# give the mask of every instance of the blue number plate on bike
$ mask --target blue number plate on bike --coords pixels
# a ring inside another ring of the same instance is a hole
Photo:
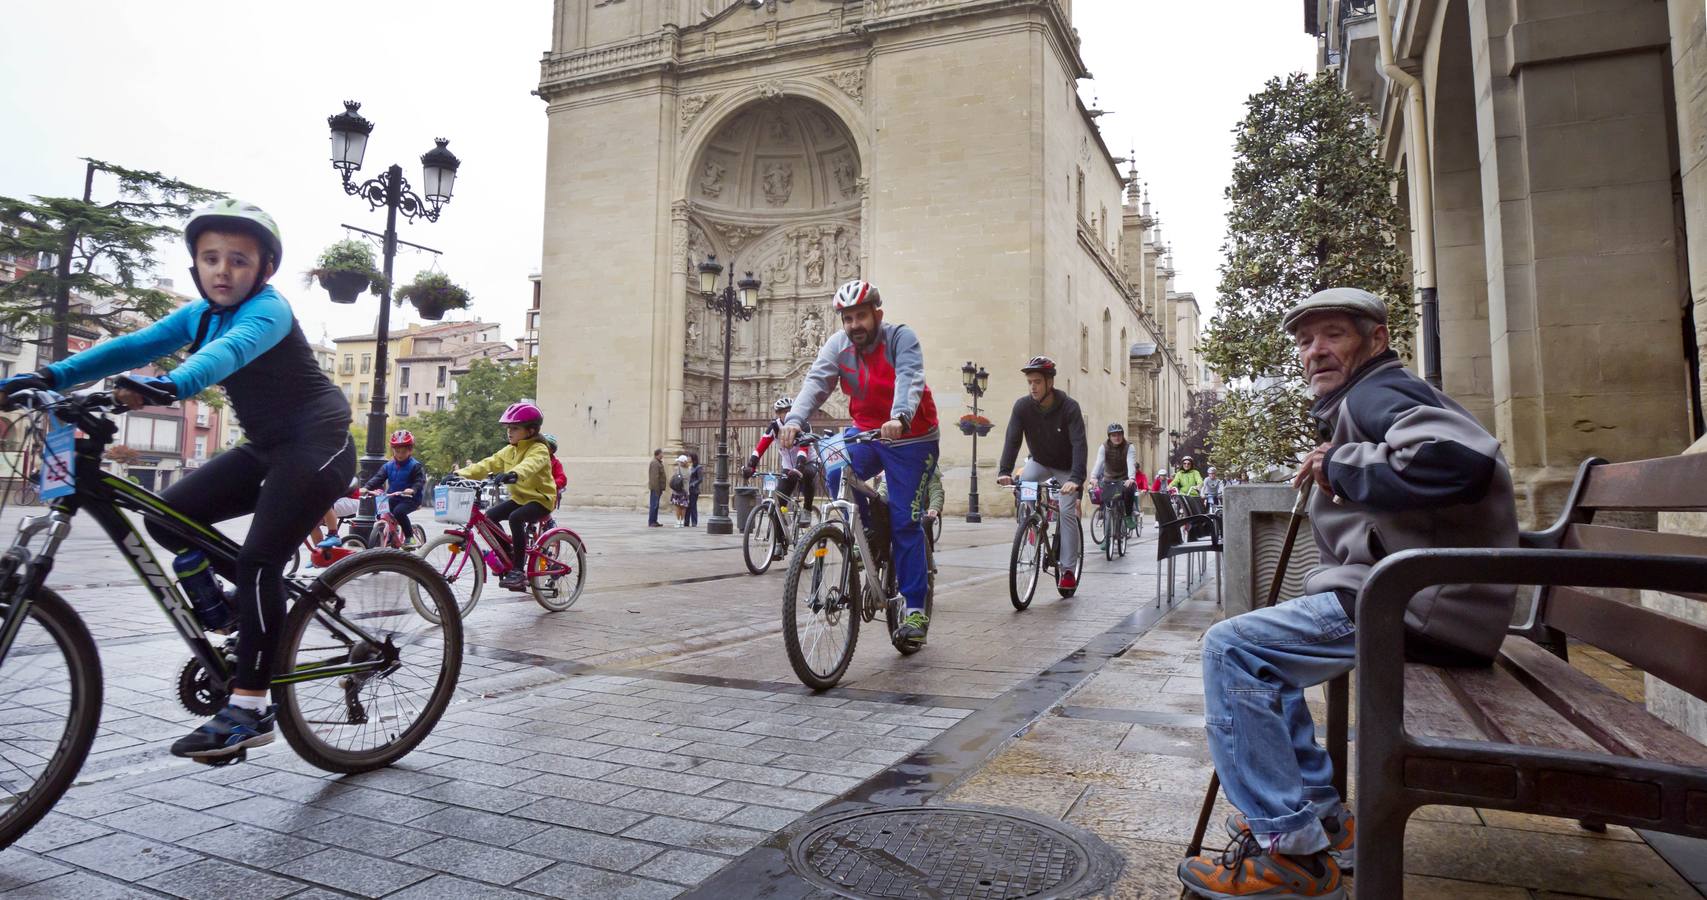
[[[847,465],[848,461],[846,440],[844,435],[839,433],[823,438],[818,444],[818,452],[827,475],[840,469]]]
[[[774,492],[777,488],[778,482],[777,476],[773,474],[766,474],[763,478],[763,488],[766,493]]]
[[[374,495],[375,503],[375,517],[386,515],[389,511],[390,500],[388,495],[383,493],[379,493]]]
[[[1022,482],[1020,488],[1020,498],[1021,502],[1035,502],[1038,498],[1038,485],[1034,482]]]
[[[75,492],[74,455],[75,427],[52,416],[52,424],[44,442],[40,480],[40,495],[43,500],[48,500],[70,495]]]

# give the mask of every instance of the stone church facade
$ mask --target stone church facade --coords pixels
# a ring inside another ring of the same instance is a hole
[[[1121,173],[1076,92],[1086,72],[1064,0],[556,0],[552,49],[542,62],[539,96],[548,104],[549,136],[541,305],[540,400],[577,485],[577,502],[630,507],[640,501],[650,451],[696,449],[710,465],[721,398],[723,322],[697,294],[697,265],[710,254],[738,277],[750,271],[763,285],[755,316],[734,324],[730,408],[734,446],[744,455],[775,397],[792,395],[834,321],[827,301],[840,282],[862,276],[881,288],[887,319],[918,331],[943,422],[942,457],[951,510],[964,507],[972,444],[952,424],[962,411],[961,365],[970,359],[992,373],[983,409],[998,428],[979,448],[979,465],[990,478],[1010,404],[1025,390],[1018,367],[1034,353],[1055,356],[1064,372],[1058,383],[1083,404],[1093,440],[1113,421],[1125,423],[1154,471],[1204,379],[1197,357],[1198,306],[1192,295],[1175,291],[1167,247],[1131,173]],[[846,414],[839,395],[820,418],[827,422]],[[985,504],[999,508],[1002,495],[985,479]]]

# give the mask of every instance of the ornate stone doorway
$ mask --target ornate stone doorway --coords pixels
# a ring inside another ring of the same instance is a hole
[[[795,394],[806,370],[831,326],[828,302],[839,282],[860,275],[862,206],[867,189],[856,144],[837,114],[815,101],[783,95],[751,104],[731,114],[697,152],[688,182],[686,252],[679,261],[687,275],[687,288],[682,421],[684,440],[716,423],[721,397],[723,319],[708,312],[697,292],[697,265],[710,252],[739,275],[749,270],[763,280],[759,309],[752,321],[734,323],[730,424],[766,420],[776,397]],[[845,401],[837,393],[824,412],[829,417],[845,417]]]

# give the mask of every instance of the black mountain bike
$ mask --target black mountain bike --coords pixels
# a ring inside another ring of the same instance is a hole
[[[1013,606],[1022,611],[1029,607],[1044,572],[1051,572],[1061,598],[1073,597],[1076,588],[1060,587],[1060,577],[1064,570],[1060,563],[1061,528],[1065,527],[1060,514],[1060,483],[1051,478],[1044,482],[1013,482],[1020,519],[1012,544],[1009,569],[1010,599]],[[1075,572],[1075,579],[1082,574],[1086,554],[1083,545]]]
[[[802,498],[785,494],[773,487],[779,478],[778,474],[764,473],[762,482],[767,486],[766,495],[750,513],[743,532],[743,557],[748,571],[754,575],[764,574],[774,561],[784,559],[800,535],[808,531],[822,520],[822,515],[817,508],[806,505]]]
[[[802,683],[818,691],[834,687],[851,664],[861,621],[870,622],[882,611],[893,646],[905,656],[918,651],[922,645],[892,638],[905,613],[898,599],[897,576],[893,566],[886,501],[868,484],[854,475],[850,464],[842,472],[838,495],[826,506],[825,519],[795,545],[784,584],[783,635],[790,664]],[[799,443],[819,442],[821,462],[828,471],[841,451],[811,434],[802,434]],[[847,444],[878,440],[878,430],[846,436]],[[930,615],[934,605],[934,575],[928,575],[925,614]],[[854,494],[865,497],[873,521],[863,520]],[[930,544],[926,540],[927,570],[933,568]]]
[[[179,673],[179,698],[188,711],[211,716],[226,704],[235,668],[235,638],[214,647],[168,567],[161,564],[124,511],[138,514],[206,554],[221,574],[234,573],[239,546],[213,528],[176,511],[158,496],[99,467],[118,427],[105,413],[121,411],[109,392],[64,396],[43,390],[14,393],[11,405],[32,410],[38,435],[49,413],[88,435],[76,439],[68,474],[65,458],[48,454],[48,471],[58,477],[73,475],[72,493],[48,501],[49,512],[24,518],[13,545],[0,556],[0,849],[9,845],[42,817],[67,789],[83,763],[96,736],[102,704],[102,672],[95,641],[67,601],[44,584],[77,513],[86,513],[102,526],[184,641],[193,657]],[[302,759],[328,772],[357,773],[384,767],[404,756],[430,733],[452,698],[462,662],[461,621],[445,581],[420,559],[402,551],[374,550],[348,557],[309,578],[284,580],[290,609],[282,632],[272,692],[280,731]],[[431,625],[414,613],[410,592],[433,597],[444,625]],[[240,762],[241,752],[216,763]]]

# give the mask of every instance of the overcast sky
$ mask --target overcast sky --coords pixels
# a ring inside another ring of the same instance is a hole
[[[0,144],[0,195],[80,195],[84,156],[165,173],[254,202],[274,213],[284,230],[286,275],[309,268],[320,247],[342,236],[341,222],[381,231],[384,215],[343,194],[328,160],[327,117],[355,98],[375,125],[363,173],[371,176],[393,161],[418,183],[420,155],[442,136],[463,161],[453,200],[439,222],[404,225],[402,238],[445,251],[439,267],[475,294],[474,314],[502,324],[505,339],[517,338],[540,254],[546,130],[543,103],[531,95],[550,33],[550,0],[363,2],[304,0],[268,5],[184,1],[59,0],[9,5],[0,38],[0,119],[8,135]],[[1224,220],[1222,193],[1231,166],[1229,130],[1242,114],[1242,101],[1268,77],[1312,66],[1313,41],[1303,33],[1299,4],[1274,0],[1073,0],[1074,14],[1093,79],[1082,83],[1082,93],[1113,113],[1100,119],[1106,141],[1117,156],[1135,146],[1140,176],[1148,182],[1180,269],[1178,288],[1212,299]],[[279,281],[311,339],[371,330],[376,303],[339,306],[287,276]],[[176,246],[161,253],[162,273],[187,289],[187,254]],[[431,262],[424,254],[404,252],[396,263],[400,283]],[[97,180],[96,199],[112,197],[112,184]],[[394,322],[411,320],[412,306],[394,311]]]

